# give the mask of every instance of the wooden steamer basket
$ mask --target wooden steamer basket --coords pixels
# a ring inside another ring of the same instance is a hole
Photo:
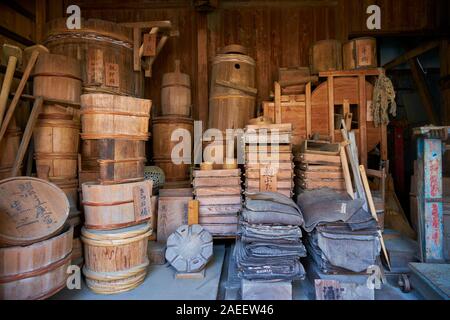
[[[130,227],[106,231],[82,228],[82,235],[81,239],[84,245],[84,250],[85,264],[83,268],[83,273],[86,278],[86,282],[89,288],[96,293],[106,294],[110,294],[128,291],[138,286],[144,281],[149,263],[147,252],[148,237],[152,234],[152,230],[149,224],[146,223]]]
[[[68,276],[67,269],[71,263],[72,252],[73,228],[67,224],[60,234],[48,239],[26,246],[16,246],[0,248],[0,300],[5,300],[44,299],[53,295],[65,287]]]

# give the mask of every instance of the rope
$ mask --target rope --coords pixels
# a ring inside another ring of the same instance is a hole
[[[372,107],[374,123],[375,127],[379,127],[381,125],[387,125],[389,122],[389,113],[395,117],[397,108],[395,100],[395,91],[392,83],[390,79],[384,74],[380,74],[376,81],[373,92],[373,109]],[[388,111],[389,105],[390,107],[389,112]]]

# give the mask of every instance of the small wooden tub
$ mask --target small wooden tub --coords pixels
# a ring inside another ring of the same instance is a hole
[[[151,197],[153,184],[151,180],[147,180],[140,182],[112,185],[103,185],[92,182],[87,182],[82,185],[83,200],[85,220],[85,227],[89,229],[95,229],[106,230],[126,227],[142,223],[151,219],[152,213]]]
[[[152,230],[149,224],[146,223],[126,228],[106,231],[96,230],[90,230],[83,227],[81,239],[84,245],[84,250],[85,264],[83,268],[83,273],[86,278],[86,282],[89,288],[96,293],[109,294],[124,292],[133,289],[139,285],[144,281],[149,263],[147,252],[148,237],[152,234]]]
[[[73,227],[66,225],[62,232],[58,235],[52,238],[26,246],[17,246],[0,248],[0,300],[44,299],[53,295],[65,287],[68,275],[66,271],[71,262],[73,238]]]

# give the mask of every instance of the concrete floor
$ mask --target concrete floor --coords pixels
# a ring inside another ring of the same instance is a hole
[[[239,300],[241,281],[238,277],[232,256],[233,244],[227,240],[214,245],[214,257],[208,264],[205,274],[205,278],[200,280],[180,279],[175,279],[175,270],[167,263],[163,265],[154,265],[149,267],[148,274],[143,284],[131,291],[119,294],[107,295],[95,294],[82,282],[81,290],[73,290],[65,289],[51,298],[58,300],[213,300],[217,299],[224,300]],[[397,276],[387,276],[388,283],[383,285],[381,289],[375,291],[375,300],[414,300],[421,299],[420,295],[415,291],[405,294],[396,286]],[[315,293],[313,281],[307,277],[304,281],[293,281],[293,300],[315,300]]]

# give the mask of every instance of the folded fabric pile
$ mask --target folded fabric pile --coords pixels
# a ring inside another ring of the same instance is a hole
[[[378,232],[378,224],[368,211],[364,207],[364,201],[360,199],[351,199],[348,195],[329,188],[322,188],[303,192],[298,196],[297,203],[304,216],[304,228],[308,233],[305,245],[312,260],[324,273],[357,272],[365,272],[369,266],[377,263],[377,257],[379,256],[381,247]]]
[[[284,280],[303,279],[306,273],[298,258],[306,256],[306,250],[301,241],[302,234],[300,227],[304,222],[302,214],[297,205],[289,198],[279,193],[271,192],[263,192],[246,194],[246,202],[240,219],[239,234],[236,244],[234,253],[240,277],[249,280]]]

